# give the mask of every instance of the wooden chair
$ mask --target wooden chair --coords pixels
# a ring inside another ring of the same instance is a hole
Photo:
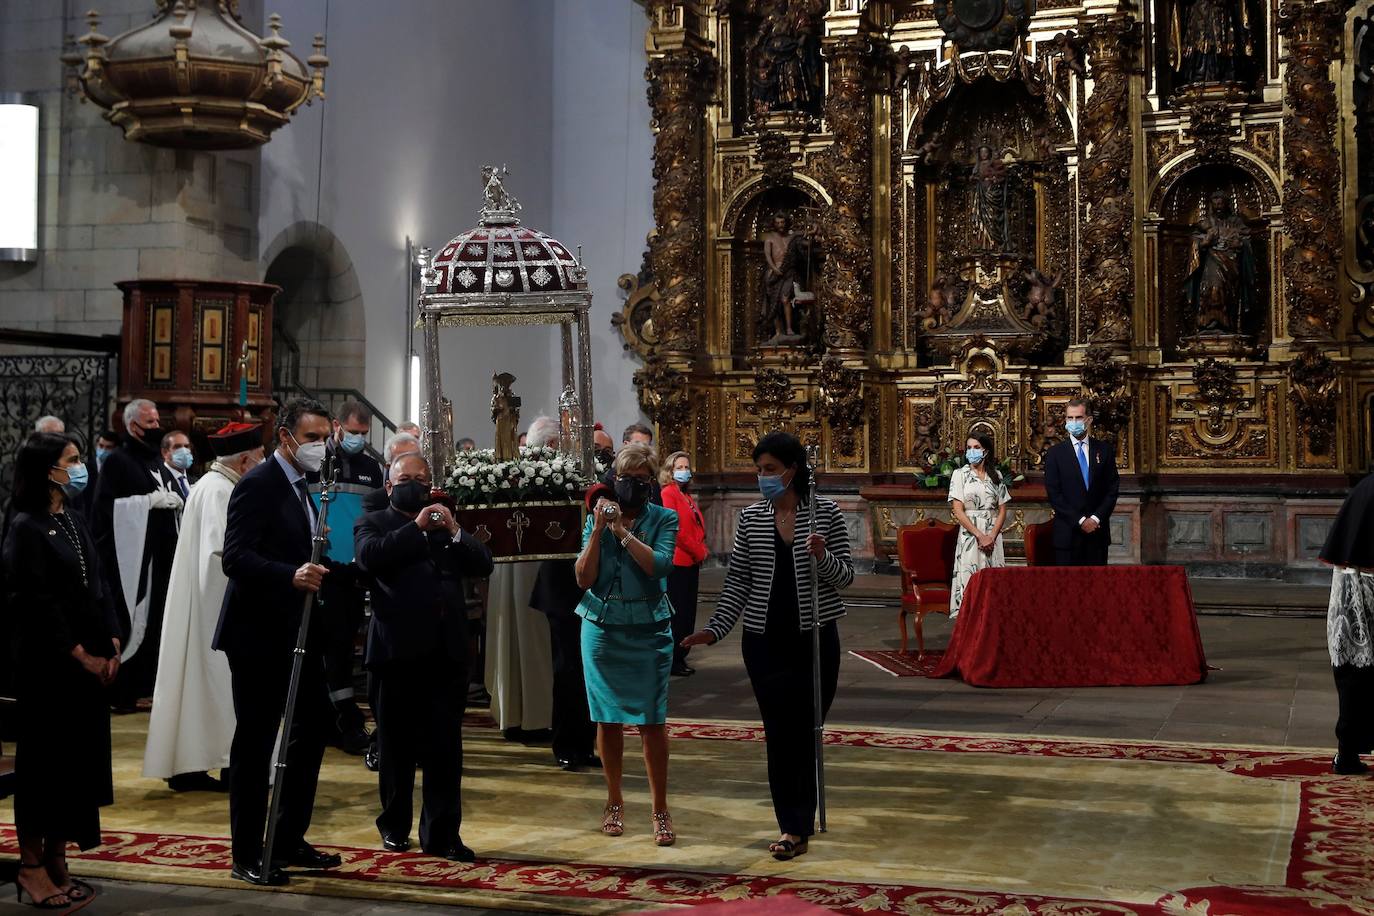
[[[1027,566],[1056,566],[1055,551],[1053,540],[1053,518],[1046,521],[1026,526],[1024,534],[1024,551]]]
[[[928,519],[920,523],[899,528],[897,536],[898,558],[902,583],[902,598],[899,622],[901,637],[901,651],[904,655],[908,650],[907,615],[913,616],[919,658],[924,655],[923,618],[930,613],[949,614],[955,550],[958,532],[958,526]]]

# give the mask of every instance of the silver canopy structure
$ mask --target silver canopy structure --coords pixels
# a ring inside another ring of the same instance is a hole
[[[418,300],[417,321],[424,335],[424,363],[427,385],[427,410],[422,422],[424,451],[438,480],[446,476],[452,443],[451,417],[444,408],[439,341],[440,327],[559,325],[561,331],[563,404],[572,391],[580,414],[575,429],[584,473],[593,475],[593,411],[589,316],[592,297],[581,262],[565,245],[540,231],[520,226],[520,205],[503,187],[506,168],[483,167],[484,195],[478,226],[455,237],[432,258],[430,248],[422,248],[421,293]],[[572,324],[577,326],[577,370],[574,374]]]

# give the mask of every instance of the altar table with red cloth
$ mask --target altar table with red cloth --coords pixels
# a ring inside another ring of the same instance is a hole
[[[1106,567],[1019,567],[983,569],[971,577],[943,659],[930,677],[958,676],[971,685],[986,687],[1055,687],[1194,684],[1205,679],[1207,666],[1186,571],[1178,566],[1110,566]]]

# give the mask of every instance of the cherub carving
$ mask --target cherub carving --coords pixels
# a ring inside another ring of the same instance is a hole
[[[938,430],[940,423],[939,404],[917,405],[913,415],[913,441],[910,457],[910,463],[917,466],[925,465],[930,456],[939,451]]]
[[[957,309],[959,291],[957,282],[942,274],[937,276],[930,286],[927,303],[916,314],[921,330],[928,333],[937,329],[949,320]]]
[[[1027,298],[1021,314],[1022,319],[1038,329],[1044,329],[1053,323],[1055,315],[1055,303],[1056,291],[1062,282],[1063,269],[1058,270],[1051,278],[1034,267],[1024,272],[1027,283]]]
[[[1053,36],[1052,43],[1060,58],[1070,71],[1083,78],[1087,76],[1084,51],[1086,44],[1086,39],[1078,35],[1073,29]]]

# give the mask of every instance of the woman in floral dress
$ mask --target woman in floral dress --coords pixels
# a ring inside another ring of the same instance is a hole
[[[984,568],[1005,566],[1002,532],[1010,499],[1008,484],[997,470],[992,438],[986,435],[978,435],[967,438],[965,456],[967,464],[956,469],[951,477],[949,495],[953,515],[960,528],[956,547],[950,609],[951,619],[957,617],[967,583],[974,572]]]

